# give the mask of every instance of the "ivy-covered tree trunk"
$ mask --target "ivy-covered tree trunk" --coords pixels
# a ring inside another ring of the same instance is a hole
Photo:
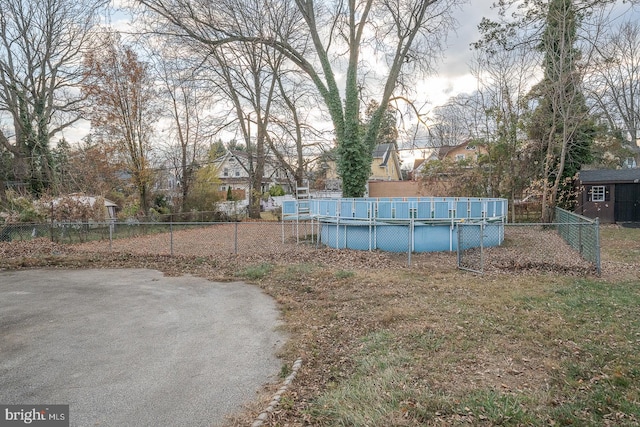
[[[549,4],[545,29],[540,47],[544,53],[544,79],[532,90],[533,98],[539,98],[538,107],[534,110],[529,127],[529,134],[533,139],[541,142],[545,148],[543,174],[542,178],[543,184],[542,213],[544,222],[552,222],[554,215],[555,207],[562,198],[565,204],[570,196],[564,189],[570,187],[566,184],[580,169],[581,165],[591,161],[590,147],[595,134],[595,127],[589,115],[584,96],[580,88],[580,78],[577,63],[581,53],[574,47],[576,41],[579,18],[571,0],[552,0]]]
[[[343,197],[361,197],[365,194],[367,180],[370,175],[370,166],[371,150],[367,147],[360,131],[360,117],[356,67],[352,65],[358,62],[358,49],[353,49],[350,54],[350,65],[347,72],[344,115],[344,132],[338,140],[338,161],[337,168],[343,182]]]

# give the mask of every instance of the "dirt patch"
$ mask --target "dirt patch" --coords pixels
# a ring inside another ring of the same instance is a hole
[[[529,226],[506,226],[505,242],[499,247],[485,248],[485,271],[505,271],[518,272],[523,271],[546,272],[557,272],[562,274],[583,275],[596,273],[596,267],[592,263],[581,258],[578,252],[569,246],[555,230]]]

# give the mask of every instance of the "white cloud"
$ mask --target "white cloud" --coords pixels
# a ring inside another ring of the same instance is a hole
[[[463,93],[469,93],[477,90],[477,82],[470,72],[470,66],[473,56],[472,44],[480,39],[480,33],[478,27],[483,17],[495,19],[498,12],[492,8],[493,1],[483,0],[470,2],[459,10],[456,15],[456,19],[459,25],[456,31],[451,33],[448,38],[443,60],[437,68],[438,74],[419,83],[417,87],[418,93],[433,107],[443,105],[451,97]]]
[[[442,76],[433,77],[422,81],[417,84],[417,90],[420,97],[424,98],[431,108],[445,104],[449,98],[462,93],[471,93],[477,89],[477,79],[467,71],[467,73],[458,75]]]

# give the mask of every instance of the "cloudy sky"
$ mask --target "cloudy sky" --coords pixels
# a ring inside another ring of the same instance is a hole
[[[456,15],[459,25],[457,31],[449,36],[448,48],[445,53],[445,59],[439,67],[439,75],[425,82],[425,89],[429,95],[429,101],[434,105],[442,105],[448,98],[461,92],[469,92],[475,89],[475,81],[469,73],[469,63],[472,58],[472,52],[469,45],[480,38],[478,27],[482,17],[497,18],[497,12],[491,6],[495,0],[469,0]],[[634,16],[640,19],[639,5],[635,9],[629,3],[618,0],[612,9],[610,17],[614,23],[620,23]]]
[[[417,86],[418,93],[422,93],[427,103],[424,110],[430,112],[434,107],[445,104],[450,97],[463,93],[471,93],[477,89],[477,82],[470,72],[470,64],[473,58],[473,54],[470,44],[479,40],[480,34],[478,27],[483,17],[498,19],[498,12],[491,7],[495,0],[470,0],[455,14],[459,25],[456,31],[449,35],[448,46],[445,52],[443,61],[439,64],[437,75],[427,79]],[[640,19],[640,6],[633,7],[629,3],[619,0],[611,9],[610,18],[615,26],[631,19]],[[423,155],[420,150],[411,150],[407,148],[400,151],[405,162],[409,162],[413,157]],[[413,146],[415,142],[405,141],[407,147]]]
[[[448,38],[447,48],[444,54],[444,58],[438,68],[438,74],[425,82],[423,87],[418,87],[427,93],[429,103],[435,106],[443,104],[450,97],[462,92],[469,92],[475,90],[476,82],[469,72],[469,63],[472,57],[471,43],[476,42],[480,36],[478,25],[483,17],[496,17],[496,11],[491,8],[493,0],[471,0],[455,14],[459,25],[456,31],[451,33]]]
[[[478,25],[483,17],[497,19],[497,12],[490,7],[495,0],[470,0],[457,14],[459,27],[456,33],[451,34],[449,41],[449,47],[445,54],[445,60],[440,67],[439,77],[433,80],[438,83],[432,88],[434,105],[439,105],[446,101],[450,95],[454,95],[460,92],[466,92],[475,90],[475,80],[469,75],[469,64],[472,54],[469,44],[478,40],[480,36]],[[618,0],[615,5],[611,7],[609,17],[614,26],[632,18],[640,20],[640,6],[633,6],[627,1]]]
[[[417,86],[417,92],[424,95],[422,102],[427,102],[427,110],[443,104],[452,96],[462,93],[468,93],[476,90],[476,80],[470,75],[469,66],[472,56],[470,44],[478,40],[480,36],[478,25],[483,17],[496,18],[497,12],[491,7],[495,0],[470,0],[454,13],[458,23],[458,27],[456,31],[449,34],[443,60],[438,67],[438,73]],[[109,19],[109,25],[127,31],[128,16],[120,13],[114,13]],[[71,141],[76,141],[83,137],[88,131],[88,126],[84,124],[78,128],[67,131],[66,138]],[[629,5],[619,0],[614,16],[621,16],[623,20],[630,16]],[[113,4],[122,4],[127,0],[113,0]]]

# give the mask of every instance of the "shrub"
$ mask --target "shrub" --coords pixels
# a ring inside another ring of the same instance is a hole
[[[0,221],[5,223],[36,222],[40,222],[44,221],[47,215],[47,210],[45,205],[29,197],[21,196],[14,191],[8,190],[6,193],[6,200],[0,210]]]
[[[284,190],[281,185],[276,185],[269,188],[269,195],[273,197],[282,196],[286,195],[285,194]]]

